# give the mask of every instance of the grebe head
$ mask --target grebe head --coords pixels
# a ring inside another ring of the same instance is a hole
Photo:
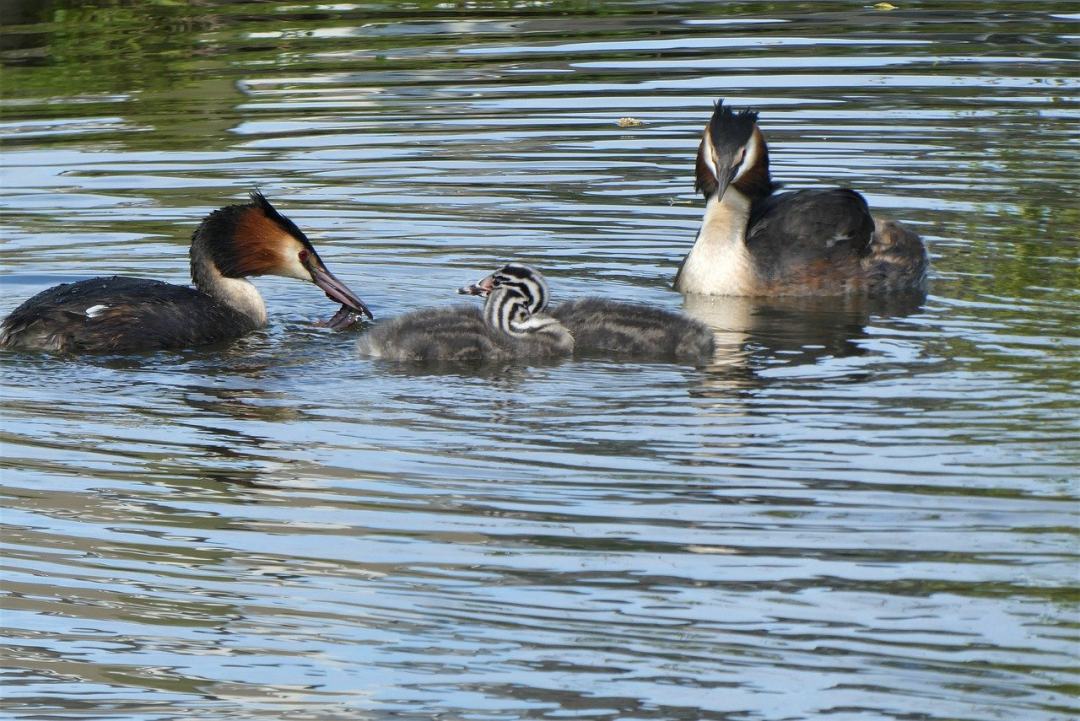
[[[198,266],[208,260],[220,275],[226,278],[239,278],[262,275],[275,275],[309,281],[321,288],[329,298],[359,314],[371,318],[372,314],[364,303],[344,284],[329,271],[304,233],[290,220],[278,212],[260,192],[253,191],[250,204],[230,206],[211,213],[194,233],[191,250],[192,274],[198,286],[199,274],[205,271]]]
[[[460,294],[487,296],[498,289],[507,294],[513,294],[522,300],[524,309],[530,314],[539,313],[546,309],[549,297],[548,286],[542,274],[536,269],[522,263],[509,263],[485,278],[471,285],[458,289]]]
[[[462,294],[485,296],[484,317],[489,326],[516,338],[545,337],[568,350],[573,348],[573,338],[564,326],[555,319],[543,314],[548,302],[548,288],[543,276],[532,267],[517,263],[510,263],[474,284],[460,288],[458,292]]]
[[[746,110],[736,113],[723,105],[723,100],[718,100],[713,114],[703,134],[696,160],[696,180],[695,189],[701,191],[706,199],[715,198],[722,199],[729,186],[733,185],[741,192],[751,197],[767,196],[774,188],[769,176],[767,147],[763,136],[756,123],[758,115],[756,111]]]

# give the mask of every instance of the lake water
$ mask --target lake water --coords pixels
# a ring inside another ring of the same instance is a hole
[[[714,2],[121,3],[60,1],[3,3],[2,315],[50,284],[117,272],[187,283],[187,241],[202,215],[259,187],[312,237],[330,268],[385,318],[416,307],[458,302],[453,290],[512,258],[542,266],[558,300],[590,294],[681,308],[670,281],[693,239],[703,206],[692,190],[693,153],[714,99],[760,108],[777,178],[793,188],[840,184],[863,190],[878,213],[903,220],[926,238],[934,262],[929,295],[921,306],[723,299],[689,307],[716,327],[720,350],[709,368],[598,359],[481,369],[416,369],[357,358],[354,330],[337,334],[311,324],[336,310],[315,287],[282,279],[259,280],[272,317],[269,327],[226,348],[110,358],[1,353],[4,715],[22,719],[605,719],[1066,720],[1078,714],[1078,431],[1080,15],[1074,3],[895,1],[891,12],[860,2],[722,4]]]

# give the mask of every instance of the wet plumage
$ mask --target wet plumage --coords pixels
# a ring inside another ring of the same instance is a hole
[[[58,285],[39,293],[18,307],[4,322],[0,337],[0,345],[10,348],[71,352],[104,351],[119,353],[155,349],[193,347],[225,341],[256,329],[260,324],[248,316],[212,299],[195,289],[149,279],[114,276]]]

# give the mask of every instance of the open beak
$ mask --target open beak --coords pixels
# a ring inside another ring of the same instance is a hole
[[[373,320],[373,315],[364,303],[343,283],[330,273],[318,258],[312,253],[306,266],[312,276],[312,281],[325,292],[328,298],[341,304],[353,312]]]
[[[488,295],[494,286],[494,281],[493,276],[489,276],[471,285],[465,286],[458,289],[458,293],[467,295],[484,296]]]
[[[338,311],[327,321],[317,322],[316,325],[324,326],[336,331],[340,331],[355,325],[360,319],[356,312],[351,308],[343,304]]]

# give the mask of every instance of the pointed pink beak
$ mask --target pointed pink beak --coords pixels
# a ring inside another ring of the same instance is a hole
[[[307,258],[304,264],[306,268],[311,274],[313,282],[326,293],[327,297],[349,308],[353,312],[369,319],[373,319],[373,315],[365,304],[342,282],[329,271],[313,251]]]
[[[458,289],[458,293],[468,295],[485,296],[490,293],[494,286],[494,280],[493,276],[489,276],[471,285],[465,286]]]

